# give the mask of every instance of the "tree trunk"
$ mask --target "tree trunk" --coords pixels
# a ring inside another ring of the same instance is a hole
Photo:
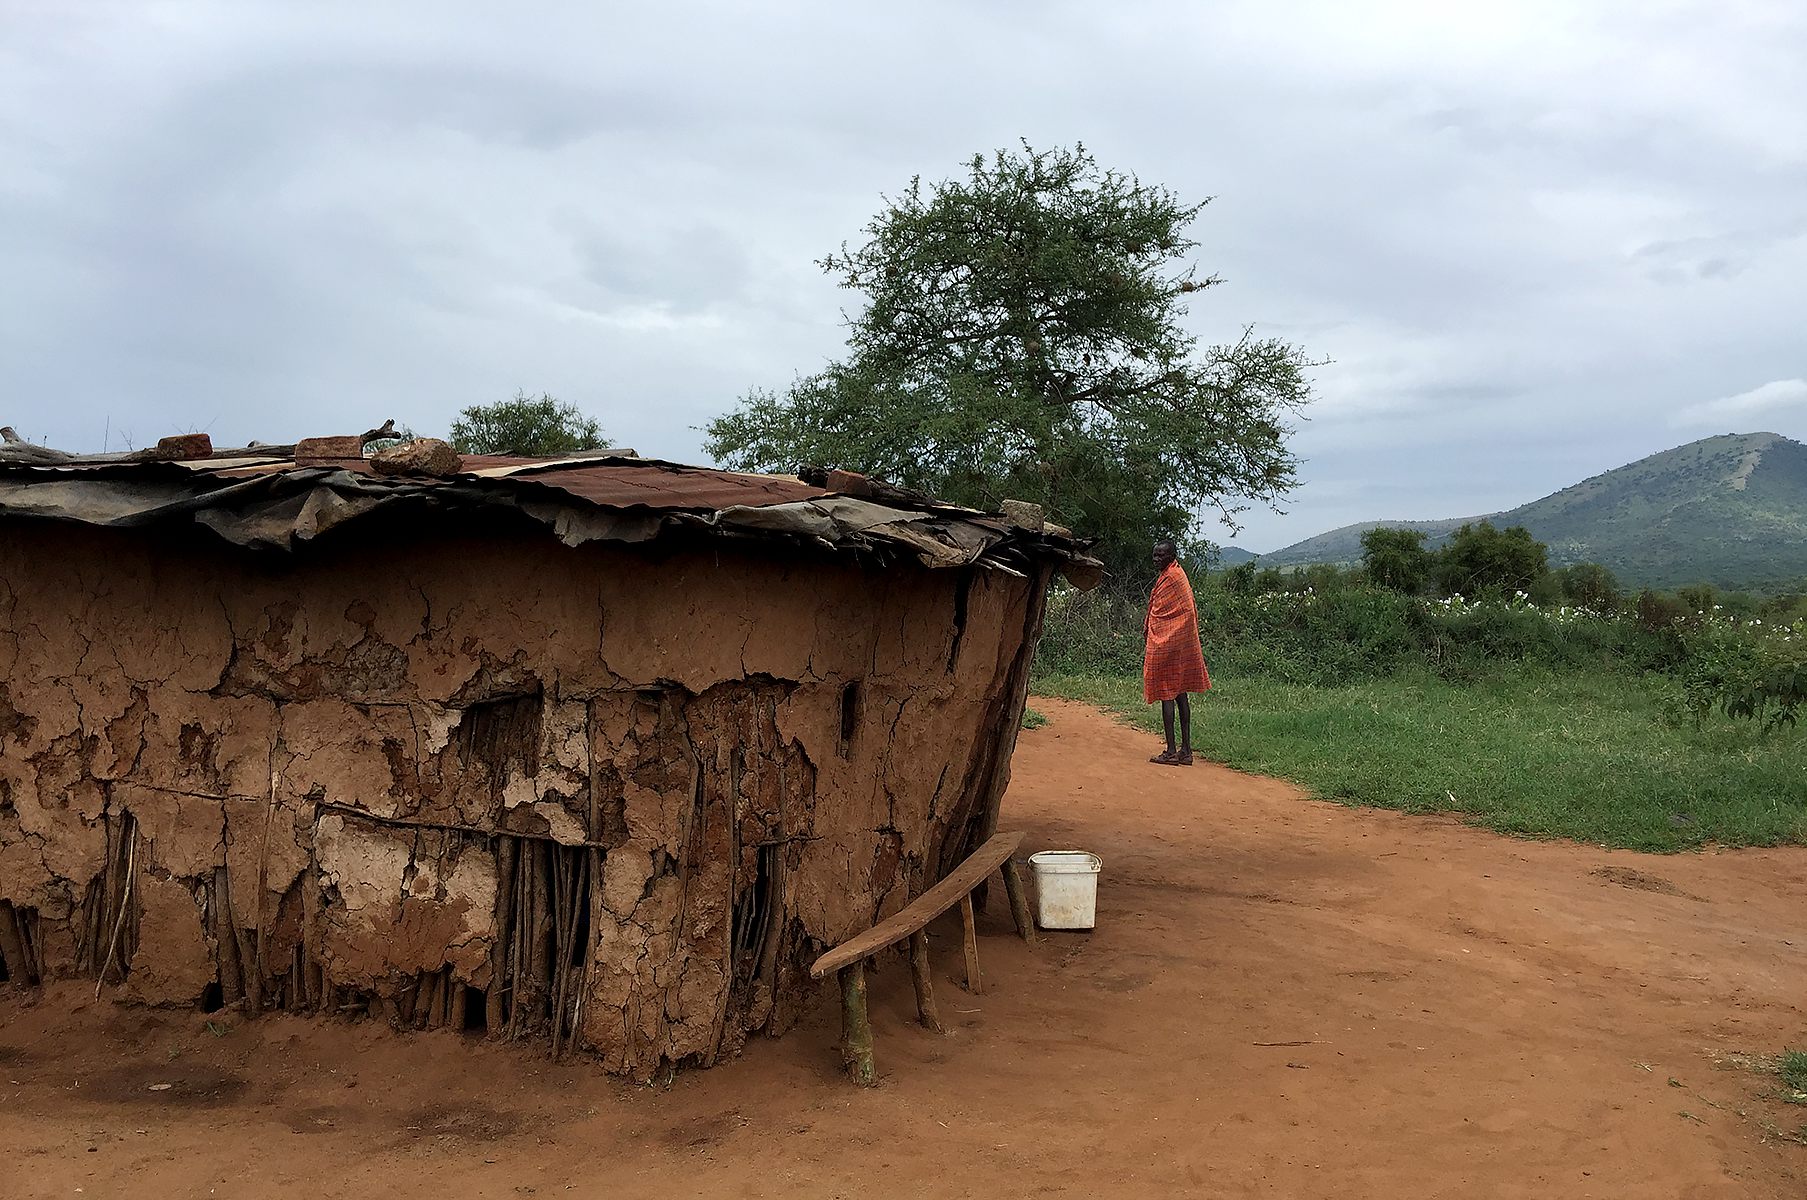
[[[946,1032],[940,1020],[933,992],[927,933],[918,929],[910,938],[910,962],[920,1024],[939,1035]]]

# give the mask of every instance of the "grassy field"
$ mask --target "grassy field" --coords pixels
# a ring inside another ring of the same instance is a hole
[[[1402,675],[1348,686],[1313,688],[1257,678],[1227,678],[1194,706],[1196,747],[1203,756],[1243,770],[1284,777],[1327,799],[1418,812],[1456,812],[1495,830],[1519,835],[1568,838],[1639,850],[1672,851],[1708,843],[1742,846],[1807,842],[1807,728],[1764,735],[1749,722],[1676,722],[1642,681],[1609,672],[1548,672],[1525,669],[1459,687],[1428,675]],[[1142,704],[1139,679],[1062,676],[1038,680],[1036,693],[1098,704],[1147,729],[1160,730],[1159,707]]]

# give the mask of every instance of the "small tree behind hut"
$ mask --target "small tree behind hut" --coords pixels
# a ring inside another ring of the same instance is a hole
[[[607,445],[601,425],[571,404],[561,402],[547,393],[535,399],[518,390],[513,399],[464,408],[451,427],[450,440],[459,453],[472,454],[558,455],[602,448]]]

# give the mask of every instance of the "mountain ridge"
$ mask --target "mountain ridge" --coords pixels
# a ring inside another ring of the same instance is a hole
[[[1800,586],[1807,578],[1807,445],[1772,432],[1715,435],[1666,450],[1596,475],[1515,508],[1484,515],[1433,520],[1377,520],[1342,526],[1258,557],[1262,567],[1359,562],[1361,533],[1376,527],[1424,530],[1428,545],[1438,545],[1463,524],[1488,520],[1501,527],[1523,525],[1549,548],[1552,567],[1590,560],[1609,567],[1626,585],[1662,587],[1704,582],[1726,587]]]

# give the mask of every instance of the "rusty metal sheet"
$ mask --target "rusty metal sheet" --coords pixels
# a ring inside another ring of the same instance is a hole
[[[245,459],[219,460],[194,460],[179,464],[198,473],[236,478],[306,469],[326,468],[346,471],[360,475],[375,475],[369,460],[364,458],[324,458],[310,461],[306,467],[291,459],[258,461]],[[468,474],[483,469],[504,467],[515,468],[542,464],[545,460],[493,455],[466,455],[464,461]],[[437,480],[408,476],[408,482],[433,483]]]
[[[599,505],[616,508],[636,507],[709,511],[735,507],[760,507],[826,497],[831,493],[793,479],[701,469],[685,469],[662,465],[607,464],[563,466],[517,473],[508,477],[557,489]]]
[[[595,462],[488,455],[466,455],[464,475],[474,475],[500,484],[513,479],[553,489],[602,507],[710,511],[734,507],[760,507],[819,498],[833,494],[790,477],[747,474],[661,463],[650,460]],[[254,464],[229,459],[211,470],[205,463],[186,464],[193,470],[226,478],[243,478],[298,469],[292,462]],[[337,459],[319,464],[365,477],[372,474],[368,459]],[[429,486],[449,481],[409,477],[406,482]]]

